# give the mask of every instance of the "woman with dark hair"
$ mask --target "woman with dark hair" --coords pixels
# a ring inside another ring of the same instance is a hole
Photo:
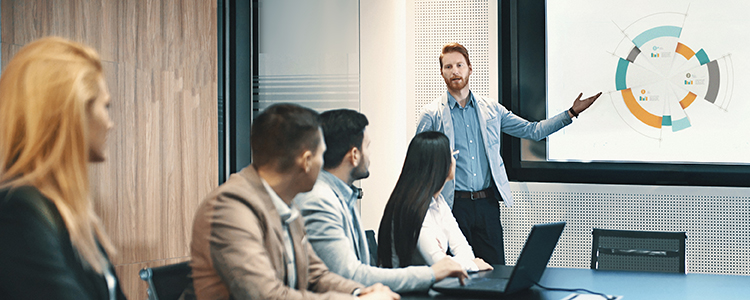
[[[400,267],[425,264],[431,265],[449,254],[468,271],[488,270],[493,268],[480,258],[475,258],[472,250],[459,228],[449,207],[440,193],[445,183],[455,177],[455,160],[452,155],[448,138],[442,132],[428,131],[417,134],[409,145],[401,174],[385,208],[384,215],[379,226],[378,257],[379,264],[385,267]]]

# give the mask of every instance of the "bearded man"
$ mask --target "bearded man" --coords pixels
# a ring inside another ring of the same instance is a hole
[[[457,151],[455,180],[447,182],[442,192],[447,203],[452,207],[452,211],[462,232],[473,249],[475,256],[484,259],[488,264],[505,265],[502,225],[500,221],[499,201],[510,207],[514,203],[505,167],[500,152],[501,132],[521,138],[540,140],[566,126],[572,123],[572,119],[585,110],[602,94],[600,93],[582,100],[580,93],[570,109],[549,119],[536,122],[530,122],[514,114],[494,100],[471,93],[468,83],[472,70],[467,48],[457,43],[451,43],[444,46],[439,58],[441,74],[447,86],[448,91],[423,108],[418,122],[417,133],[425,131],[440,131],[448,136],[453,151]]]

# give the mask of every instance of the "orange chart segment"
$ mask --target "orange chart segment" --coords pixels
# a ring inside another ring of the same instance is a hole
[[[679,42],[678,41],[677,46],[675,52],[683,56],[686,60],[690,60],[691,57],[695,55],[695,52],[687,46]]]
[[[627,107],[633,116],[635,116],[638,120],[647,125],[656,128],[662,128],[662,117],[653,114],[644,109],[643,107],[638,104],[630,88],[628,88],[621,90],[622,96]]]
[[[679,102],[682,108],[685,109],[691,105],[694,101],[696,99],[697,95],[691,92],[687,92],[689,93]]]

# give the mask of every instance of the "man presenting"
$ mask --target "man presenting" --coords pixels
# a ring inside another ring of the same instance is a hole
[[[505,264],[502,227],[500,223],[499,208],[499,201],[504,201],[506,206],[512,206],[513,200],[503,160],[500,154],[501,133],[506,133],[516,137],[536,140],[540,140],[573,122],[572,119],[589,107],[602,93],[581,100],[582,93],[577,98],[570,109],[549,119],[538,122],[530,122],[512,113],[496,101],[474,94],[470,91],[468,83],[472,70],[467,49],[458,43],[451,43],[444,46],[439,58],[441,74],[446,83],[448,91],[423,108],[417,127],[417,133],[425,131],[440,131],[447,135],[454,150],[459,151],[456,161],[456,180],[446,183],[442,193],[448,204],[452,206],[454,215],[463,233],[472,247],[476,256],[491,264]]]
[[[354,181],[368,177],[370,139],[366,128],[368,121],[364,115],[353,110],[341,109],[324,112],[321,116],[324,139],[327,146],[324,156],[324,168],[311,192],[298,195],[295,201],[299,206],[303,216],[309,240],[316,252],[332,272],[366,285],[382,283],[397,292],[427,291],[432,284],[449,276],[467,277],[461,265],[449,258],[445,258],[431,266],[416,266],[392,269],[375,267],[368,249],[368,245],[356,206],[359,190],[352,186]]]
[[[315,111],[292,104],[277,104],[267,108],[254,120],[251,131],[252,164],[234,174],[224,183],[207,196],[200,206],[195,216],[191,246],[193,288],[186,291],[185,298],[212,299],[351,299],[358,295],[362,298],[395,299],[400,297],[381,284],[365,288],[360,284],[330,272],[309,245],[299,213],[291,204],[297,193],[311,191],[321,168],[325,146],[319,124],[319,116]]]

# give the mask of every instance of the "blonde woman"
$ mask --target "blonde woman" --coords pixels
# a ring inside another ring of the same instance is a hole
[[[7,66],[0,78],[0,295],[5,299],[125,299],[107,254],[114,250],[93,209],[89,189],[88,162],[103,162],[106,157],[105,144],[107,133],[113,126],[108,113],[110,97],[105,83],[100,60],[96,52],[88,47],[60,38],[44,38],[23,47]]]

